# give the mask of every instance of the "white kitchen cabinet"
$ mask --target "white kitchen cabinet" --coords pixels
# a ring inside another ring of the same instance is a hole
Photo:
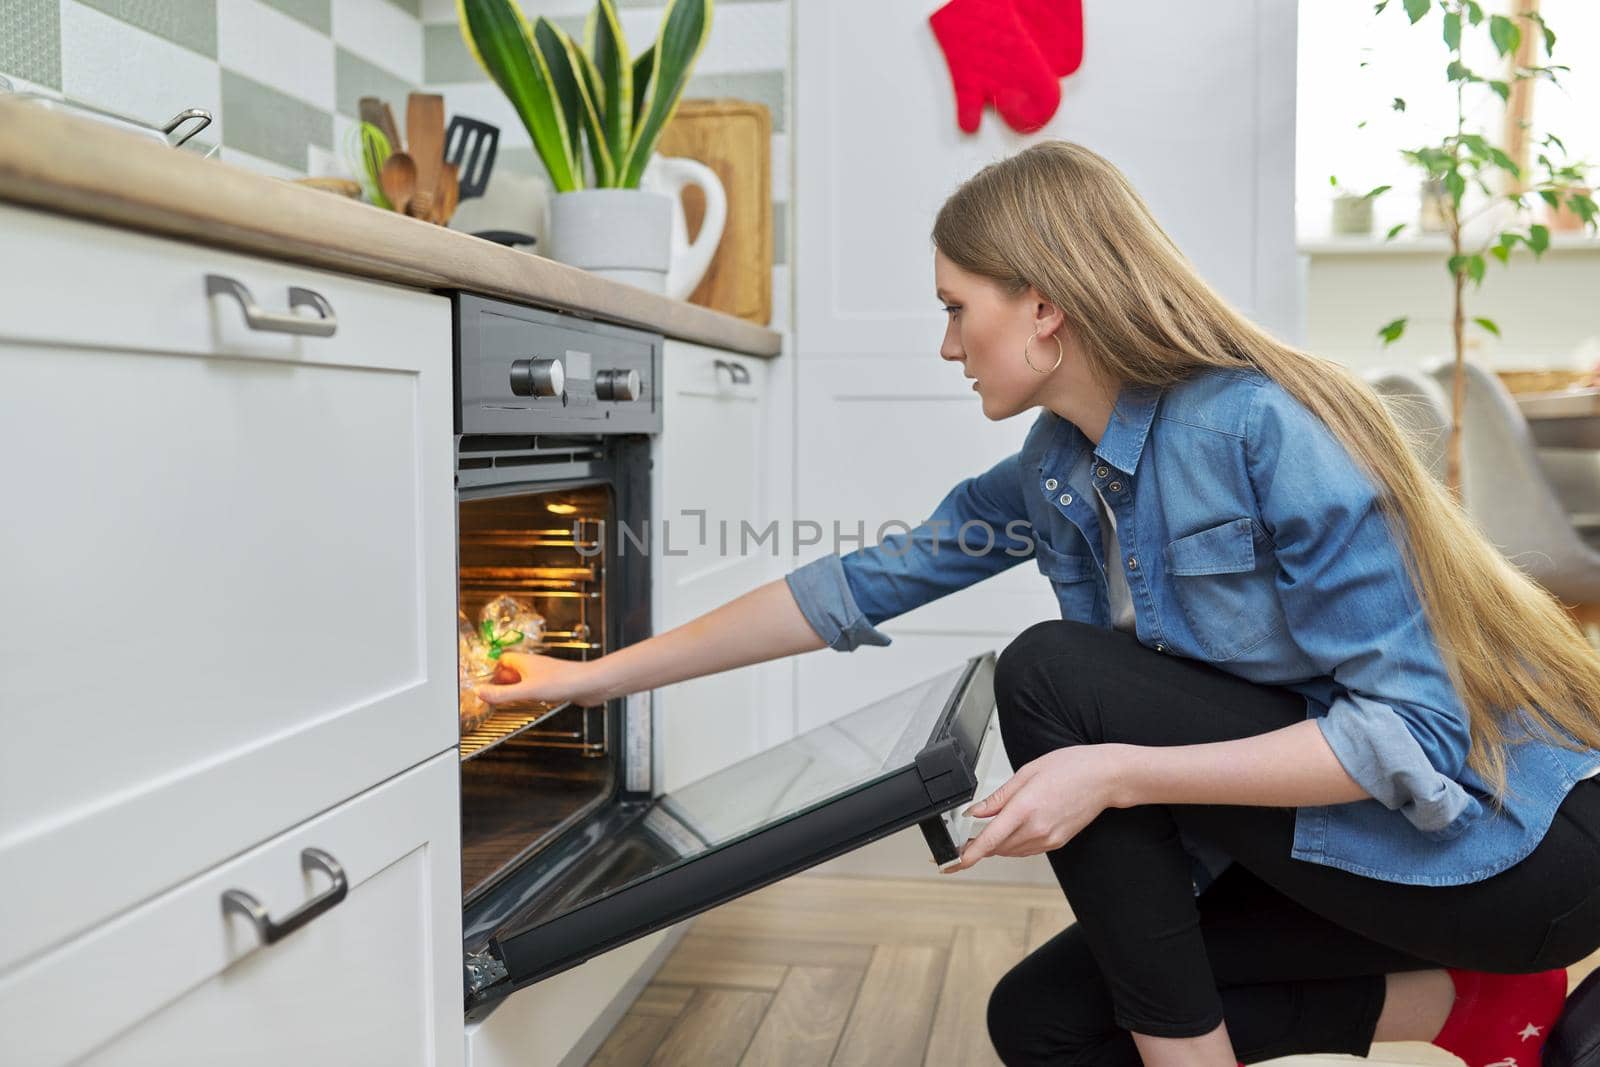
[[[767,430],[767,361],[669,338],[663,351],[663,432],[656,441],[653,486],[658,518],[652,550],[654,632],[664,632],[745,593],[782,572],[776,552],[788,547],[788,539],[766,529],[776,516],[775,500],[767,487],[767,450],[776,444]],[[671,685],[656,691],[657,736],[660,740],[658,789],[669,791],[755,753],[760,747],[762,716],[772,714],[768,676],[773,664],[759,664]]]
[[[0,749],[0,976],[89,930],[131,919],[134,906],[456,744],[454,519],[450,307],[443,297],[0,206],[0,508],[0,724],[7,742]],[[325,337],[282,331],[314,318],[283,319],[293,287],[311,291]],[[267,317],[250,328],[238,298],[207,294],[211,274],[244,285]],[[407,894],[419,874],[398,867],[375,881],[368,895]],[[218,977],[214,991],[255,981],[249,962]],[[407,972],[438,962],[420,948]]]
[[[68,1063],[149,1067],[280,1067],[285,1064],[381,1064],[385,1067],[457,1067],[462,1063],[461,1012],[458,763],[451,750],[101,925],[0,980],[0,1061],[37,1067]],[[345,897],[275,943],[265,945],[247,916],[223,911],[223,894],[230,889],[248,892],[276,922],[331,888],[328,874],[302,870],[302,853],[319,848],[340,865],[348,886]]]

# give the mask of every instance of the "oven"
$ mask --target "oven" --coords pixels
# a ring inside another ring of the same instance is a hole
[[[653,787],[659,720],[650,691],[632,694],[595,707],[528,702],[488,708],[470,696],[502,650],[589,660],[650,636],[652,612],[650,552],[659,503],[651,499],[654,436],[671,430],[671,412],[662,410],[663,339],[656,334],[464,294],[454,296],[455,324],[460,763],[465,1012],[480,1019],[515,991],[601,953],[909,826],[921,825],[936,858],[948,860],[965,832],[951,811],[973,797],[983,767],[1000,747],[993,712],[993,652],[985,653],[668,794]]]

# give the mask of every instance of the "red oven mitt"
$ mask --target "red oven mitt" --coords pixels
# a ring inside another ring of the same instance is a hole
[[[1082,0],[1011,0],[1023,26],[1028,30],[1050,69],[1059,78],[1075,73],[1081,64],[1083,53],[1083,31]]]
[[[992,101],[1003,119],[1018,133],[1037,132],[1054,114],[1060,102],[1060,83],[1010,0],[951,0],[929,16],[929,22],[945,56],[955,90],[958,126],[968,134],[978,129],[984,104]]]

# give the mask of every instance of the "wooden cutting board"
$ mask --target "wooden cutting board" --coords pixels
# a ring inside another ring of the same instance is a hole
[[[771,320],[773,245],[771,190],[771,117],[767,105],[736,99],[683,99],[657,144],[660,155],[697,159],[714,169],[726,190],[728,204],[725,231],[706,274],[687,300],[766,326]],[[683,195],[688,233],[695,235],[704,214],[704,196],[697,188],[689,187]]]

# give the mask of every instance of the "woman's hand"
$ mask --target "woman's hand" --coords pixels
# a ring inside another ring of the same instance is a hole
[[[568,660],[552,656],[504,650],[500,655],[493,683],[477,686],[474,692],[488,704],[495,705],[511,701],[535,700],[550,703],[572,702],[581,706],[596,706],[604,703],[609,695],[597,676],[598,660],[585,662]]]
[[[964,844],[959,862],[940,870],[943,874],[970,868],[990,855],[1022,857],[1050,851],[1064,845],[1110,805],[1116,772],[1112,745],[1087,745],[1058,748],[1024,765],[993,794],[973,804],[969,811],[975,817],[993,819],[978,835]]]

